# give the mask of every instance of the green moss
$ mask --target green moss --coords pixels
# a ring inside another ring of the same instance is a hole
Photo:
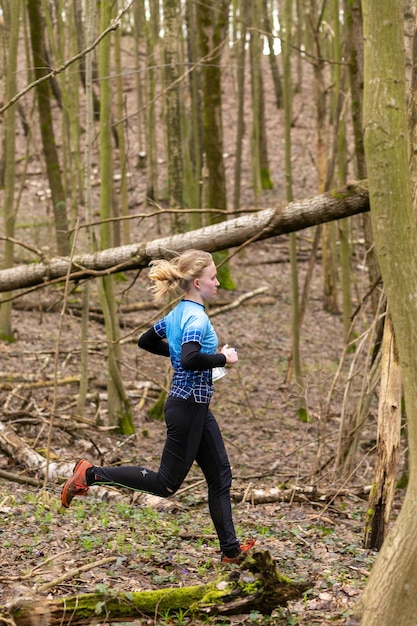
[[[158,420],[163,420],[163,411],[166,397],[166,393],[164,391],[160,391],[157,401],[152,405],[148,411],[148,415],[151,419]]]
[[[0,341],[6,342],[9,343],[15,343],[16,340],[14,336],[12,335],[10,335],[0,332]]]
[[[260,177],[261,175],[261,186],[263,190],[268,190],[273,189],[273,183],[270,177],[270,173],[268,169],[264,168],[261,168]]]
[[[406,489],[408,485],[408,475],[404,474],[403,474],[397,482],[396,484],[396,488],[399,489]]]
[[[214,605],[218,603],[219,599],[221,599],[231,591],[231,586],[228,584],[226,588],[221,590],[216,587],[210,588],[199,601],[200,607],[203,606]]]
[[[350,196],[352,194],[347,191],[345,192],[340,192],[340,190],[331,190],[329,193],[330,196],[336,199],[342,200]]]
[[[53,604],[53,613],[57,613],[69,615],[76,613],[78,622],[82,619],[90,619],[95,616],[106,615],[106,616],[117,615],[118,622],[122,618],[135,617],[140,613],[154,615],[156,607],[159,613],[169,610],[173,610],[188,608],[203,597],[206,587],[197,585],[184,588],[172,588],[142,592],[117,593],[117,597],[110,589],[107,594],[84,594],[59,600]],[[32,608],[26,607],[19,608],[13,615],[15,619],[23,618],[27,613]]]

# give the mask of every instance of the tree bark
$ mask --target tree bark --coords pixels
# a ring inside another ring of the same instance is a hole
[[[362,626],[414,626],[416,622],[417,604],[415,585],[417,574],[417,544],[413,541],[417,515],[417,355],[415,347],[417,342],[417,311],[415,304],[417,289],[417,229],[412,199],[412,187],[409,169],[409,148],[406,110],[403,6],[395,0],[368,0],[364,4],[365,80],[364,116],[364,132],[371,206],[371,216],[376,248],[389,310],[391,314],[397,342],[402,375],[406,411],[410,469],[408,486],[402,508],[378,555],[358,607]]]
[[[37,92],[41,134],[44,154],[52,199],[55,224],[57,248],[58,254],[64,255],[69,253],[70,245],[68,234],[68,224],[65,194],[61,177],[57,146],[55,140],[50,99],[50,90],[49,85],[47,81],[37,84]],[[27,6],[33,56],[35,79],[39,79],[48,73],[45,50],[44,33],[40,3],[36,0],[27,0]]]
[[[180,210],[184,206],[183,171],[183,161],[180,88],[179,81],[179,51],[181,44],[180,6],[179,0],[164,0],[163,4],[164,18],[164,66],[165,98],[168,174],[169,206]],[[173,233],[177,233],[187,230],[187,224],[186,215],[178,211],[172,214],[171,224]]]
[[[397,478],[398,465],[400,456],[402,383],[398,352],[392,325],[391,315],[387,314],[385,322],[382,346],[381,381],[381,391],[379,400],[377,446],[377,457],[375,469],[375,476],[369,499],[364,542],[365,548],[379,550],[386,538]]]
[[[12,107],[4,114],[4,154],[5,158],[4,169],[4,215],[3,222],[5,235],[11,239],[5,241],[2,266],[6,268],[12,267],[14,260],[14,241],[17,206],[15,206],[16,165],[16,145],[15,141],[16,129],[16,115],[17,107]],[[22,3],[18,0],[11,4],[5,12],[5,20],[7,27],[8,47],[6,89],[6,100],[10,99],[16,91],[17,81],[17,54],[19,38],[19,22]],[[0,339],[13,341],[12,315],[11,302],[0,304]]]
[[[361,181],[310,199],[299,202],[293,202],[284,207],[271,208],[189,232],[158,239],[149,242],[135,244],[99,251],[94,254],[85,254],[73,257],[72,264],[71,279],[78,280],[135,269],[146,268],[152,258],[168,258],[190,248],[198,248],[213,252],[242,245],[249,241],[262,240],[300,230],[328,221],[336,220],[369,211],[369,201],[366,181]],[[61,280],[68,272],[69,257],[57,257],[44,262],[0,270],[0,293],[47,283],[52,280]]]
[[[113,222],[108,220],[114,215],[116,208],[113,185],[112,136],[112,93],[110,83],[111,65],[110,61],[111,45],[110,37],[106,37],[100,44],[99,49],[100,107],[100,211],[100,244],[102,248],[108,248],[115,243],[118,221]],[[103,275],[99,281],[99,295],[105,322],[108,356],[107,390],[108,394],[108,418],[111,425],[118,424],[121,433],[127,435],[134,434],[132,410],[128,396],[124,388],[120,365],[121,360],[120,343],[120,327],[116,307],[116,300],[114,294],[113,275]],[[112,18],[113,4],[111,0],[102,0],[100,7],[100,26],[103,31]]]

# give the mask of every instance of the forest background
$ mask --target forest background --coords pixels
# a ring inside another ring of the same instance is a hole
[[[1,7],[2,70],[0,75],[2,251],[0,326],[2,339],[0,458],[1,557],[0,602],[4,608],[20,597],[51,598],[94,590],[98,585],[129,591],[200,582],[212,578],[219,568],[215,539],[207,517],[205,488],[195,468],[175,501],[155,502],[142,495],[99,490],[64,513],[59,504],[60,484],[80,455],[100,463],[144,462],[156,467],[165,433],[159,417],[170,375],[164,362],[136,350],[136,337],[160,315],[147,292],[146,267],[154,256],[168,256],[196,244],[214,252],[223,288],[212,314],[221,341],[238,345],[240,362],[216,388],[214,408],[224,431],[235,476],[233,495],[239,532],[256,536],[259,550],[269,550],[283,573],[312,583],[302,600],[277,609],[271,618],[258,611],[222,619],[222,623],[354,623],[353,611],[379,549],[402,504],[409,473],[404,409],[398,372],[386,367],[387,346],[386,299],[376,258],[368,201],[367,166],[362,130],[364,71],[362,3],[358,2],[178,2],[71,2],[67,0],[2,0]],[[401,7],[404,94],[412,93],[414,2]],[[386,390],[390,390],[392,431],[383,460],[376,446]],[[150,619],[158,623],[193,623],[193,616],[179,613]],[[378,479],[381,466],[388,478]]]

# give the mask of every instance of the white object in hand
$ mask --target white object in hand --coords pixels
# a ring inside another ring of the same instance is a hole
[[[226,375],[227,371],[225,367],[216,367],[212,369],[212,378],[213,382],[214,382]]]

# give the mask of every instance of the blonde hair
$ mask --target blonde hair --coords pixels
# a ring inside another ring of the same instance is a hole
[[[211,254],[205,251],[191,249],[169,261],[162,259],[153,260],[150,264],[149,278],[152,282],[150,289],[154,294],[155,300],[161,300],[167,295],[176,295],[187,290],[191,282],[195,279],[201,277],[203,270],[213,262]]]

